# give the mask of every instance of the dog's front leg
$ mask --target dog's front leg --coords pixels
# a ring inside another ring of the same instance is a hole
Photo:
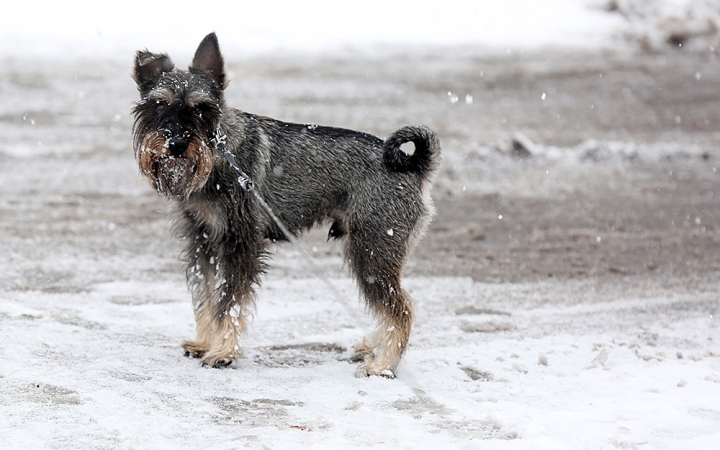
[[[187,355],[202,358],[203,365],[221,367],[229,365],[243,354],[239,339],[245,333],[247,326],[246,319],[253,309],[255,296],[254,286],[258,284],[262,268],[260,257],[262,251],[261,244],[253,245],[252,241],[261,242],[254,239],[233,239],[226,235],[224,241],[215,245],[211,242],[204,242],[196,246],[192,257],[188,261],[188,278],[193,296],[193,302],[197,326],[197,340],[182,343]]]

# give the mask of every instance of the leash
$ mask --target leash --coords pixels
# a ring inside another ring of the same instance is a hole
[[[298,249],[304,258],[309,264],[316,276],[322,280],[333,294],[335,298],[346,310],[353,319],[362,322],[361,318],[357,311],[353,308],[331,281],[326,276],[307,252],[299,245],[297,245],[297,240],[280,219],[275,214],[271,208],[254,188],[254,184],[251,178],[246,174],[242,170],[237,163],[234,155],[227,149],[226,142],[227,136],[218,129],[213,140],[215,143],[215,147],[223,156],[238,175],[238,182],[243,190],[247,192],[252,192],[258,202],[262,207],[266,213],[275,223],[288,241]]]
[[[227,135],[221,133],[218,128],[214,139],[216,148],[225,158],[238,175],[238,181],[243,190],[247,192],[252,192],[257,200],[271,219],[275,222],[290,243],[294,245],[299,251],[310,266],[317,277],[323,281],[332,293],[336,301],[344,307],[349,315],[358,323],[364,323],[363,317],[357,312],[318,266],[308,253],[299,245],[297,245],[297,240],[274,213],[272,209],[254,188],[253,180],[246,174],[239,167],[233,154],[227,149],[226,142]],[[418,380],[414,375],[408,372],[403,375],[404,383],[411,389],[418,400],[424,404],[437,405],[443,406],[442,401],[437,401]]]
[[[254,188],[253,180],[239,167],[233,154],[227,149],[226,142],[227,136],[218,129],[213,139],[216,148],[225,158],[238,175],[238,182],[245,192],[252,192],[257,200],[271,219],[275,222],[289,242],[295,246],[310,266],[317,277],[323,281],[332,293],[336,301],[344,307],[349,315],[358,323],[363,323],[364,319],[351,305],[337,288],[317,265],[310,255],[298,244],[294,235],[288,230],[280,219],[276,216],[271,208]],[[410,372],[403,375],[405,384],[410,387],[417,398],[424,403],[443,405],[431,396],[420,382]]]
[[[214,138],[211,140],[215,141],[215,147],[225,158],[233,169],[238,173],[238,181],[243,190],[248,192],[253,190],[254,184],[251,178],[241,170],[235,159],[235,157],[227,148],[226,144],[227,136],[218,129],[215,134]]]

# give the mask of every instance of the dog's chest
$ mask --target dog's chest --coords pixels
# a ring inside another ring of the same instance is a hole
[[[219,202],[206,199],[194,201],[190,200],[183,206],[185,210],[189,212],[196,222],[200,224],[214,236],[219,236],[225,233],[227,225],[227,218],[225,210]]]

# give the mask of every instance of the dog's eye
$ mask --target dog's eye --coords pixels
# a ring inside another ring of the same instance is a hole
[[[202,118],[204,114],[208,112],[210,110],[209,109],[206,104],[202,103],[195,105],[190,108],[190,112],[194,115],[199,117]]]
[[[167,106],[164,102],[158,102],[155,107],[157,112],[162,112],[166,110]]]

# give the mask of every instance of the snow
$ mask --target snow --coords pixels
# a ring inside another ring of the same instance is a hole
[[[0,415],[4,417],[3,448],[26,448],[53,443],[62,448],[93,447],[146,448],[231,448],[242,446],[280,448],[338,448],[349,444],[376,447],[413,448],[493,446],[503,448],[609,448],[626,446],[710,448],[719,440],[717,402],[720,391],[720,370],[716,357],[717,321],[706,309],[716,298],[705,291],[678,296],[670,290],[647,295],[624,291],[610,297],[592,296],[590,286],[554,283],[490,285],[459,278],[408,278],[406,287],[415,294],[419,311],[410,349],[400,366],[398,380],[355,378],[349,347],[361,338],[369,324],[334,302],[320,280],[268,277],[247,342],[245,357],[226,370],[204,369],[194,360],[182,357],[178,343],[193,333],[191,312],[180,276],[166,280],[97,283],[90,291],[77,294],[30,292],[3,296],[0,309],[3,326]],[[353,295],[353,285],[343,278],[333,280],[346,296]]]
[[[293,247],[280,247],[261,291],[249,334],[242,339],[246,355],[226,370],[207,369],[183,355],[179,343],[195,334],[192,309],[167,220],[150,220],[146,212],[161,205],[139,180],[130,147],[128,110],[137,93],[127,74],[133,51],[142,48],[167,52],[184,62],[207,31],[217,31],[226,54],[244,55],[377,49],[389,42],[398,45],[475,45],[515,52],[559,44],[592,48],[617,45],[618,30],[627,30],[626,37],[659,46],[666,38],[661,14],[676,14],[670,7],[627,18],[572,0],[483,2],[447,1],[418,7],[416,2],[367,2],[349,14],[336,2],[258,2],[226,14],[216,13],[239,3],[175,1],[167,4],[133,1],[108,3],[18,1],[0,17],[0,87],[4,92],[0,110],[0,208],[5,215],[0,269],[0,448],[341,448],[350,447],[423,449],[436,448],[568,449],[587,448],[716,448],[720,439],[720,375],[717,283],[684,285],[624,282],[601,290],[592,279],[491,284],[462,277],[408,276],[404,283],[417,302],[417,321],[396,379],[356,378],[351,348],[373,329],[347,274],[337,272],[343,263],[337,253],[310,252],[333,289],[312,273]],[[649,163],[676,158],[700,158],[701,146],[588,140],[568,147],[531,143],[533,156],[547,166],[551,192],[579,184],[576,167],[595,164]],[[499,182],[509,195],[524,195],[546,182],[499,175],[485,179],[461,178],[457,189],[479,192]],[[480,96],[441,90],[437,104],[478,105]],[[471,150],[492,164],[499,152],[481,145]],[[462,167],[468,155],[447,153],[445,163]],[[706,19],[718,17],[707,2]]]
[[[357,7],[324,0],[297,2],[282,0],[251,2],[208,1],[201,7],[194,1],[150,2],[135,0],[100,5],[80,0],[59,3],[32,0],[16,4],[0,20],[0,29],[5,36],[0,47],[2,54],[33,54],[48,55],[60,50],[61,54],[104,55],[117,52],[128,53],[141,48],[158,49],[187,57],[206,33],[216,31],[224,48],[238,55],[285,51],[304,51],[335,50],[351,47],[388,44],[436,45],[479,44],[484,46],[520,49],[551,45],[582,46],[597,45],[605,40],[610,32],[622,23],[622,19],[588,7],[583,0],[548,0],[541,2],[522,0],[508,0],[501,3],[455,0],[419,5],[414,2],[370,0]]]
[[[392,1],[368,0],[359,8],[325,0],[294,2],[286,0],[268,0],[260,2],[207,1],[200,8],[197,3],[189,0],[150,2],[131,0],[100,5],[86,0],[72,0],[59,3],[40,0],[30,0],[13,4],[0,18],[0,55],[57,57],[78,56],[92,57],[125,54],[141,48],[158,49],[187,58],[206,32],[217,31],[224,48],[238,55],[354,50],[379,52],[387,45],[477,45],[510,52],[557,46],[580,48],[616,47],[627,39],[646,49],[660,50],[670,43],[706,48],[720,45],[720,7],[713,0],[545,0],[541,2],[526,0],[506,0],[502,2],[473,2],[454,0],[419,5],[407,0]]]
[[[661,0],[657,1],[613,0],[606,4],[625,19],[627,26],[623,28],[626,38],[638,42],[643,48],[653,51],[661,50],[669,45],[677,47],[688,47],[696,49],[712,49],[720,45],[720,36],[718,32],[720,25],[720,4],[711,0]]]

